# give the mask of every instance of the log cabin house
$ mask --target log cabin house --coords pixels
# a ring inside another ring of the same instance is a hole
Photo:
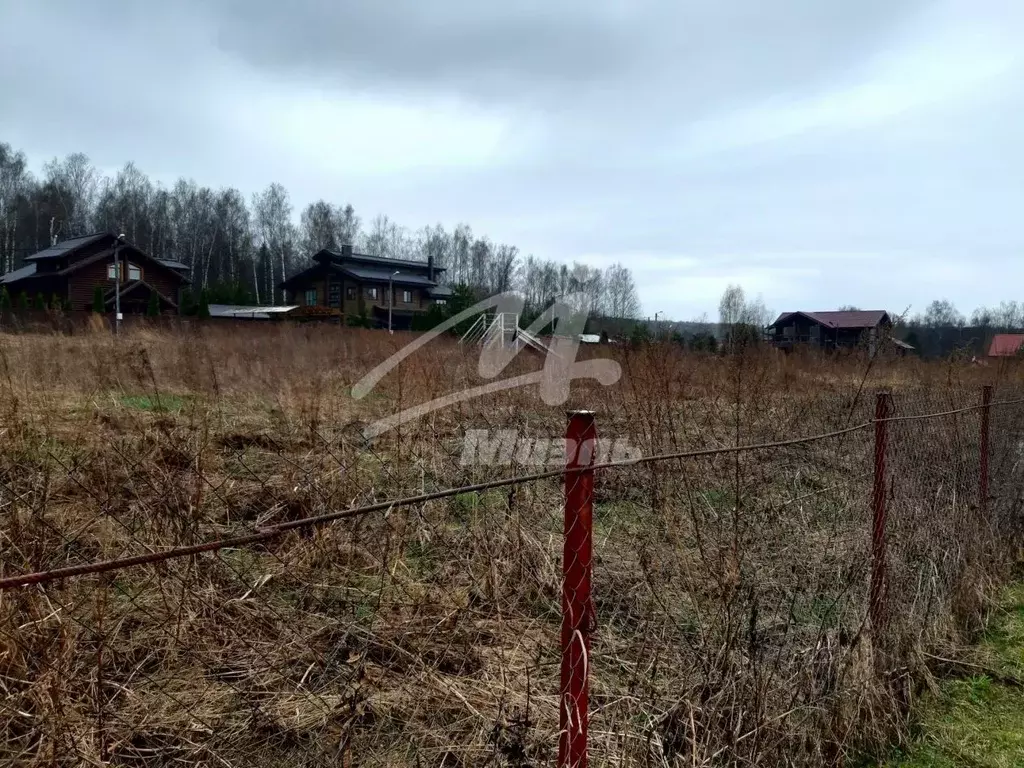
[[[872,353],[880,341],[891,340],[893,323],[891,316],[884,310],[864,311],[854,311],[784,312],[767,329],[768,340],[777,348],[787,350],[802,344],[814,346],[824,349],[850,348],[865,344]],[[900,341],[897,346],[901,348],[910,348]]]
[[[425,262],[385,258],[356,253],[351,245],[343,245],[340,252],[324,249],[313,256],[314,265],[283,282],[280,287],[298,306],[288,317],[316,317],[339,318],[366,316],[376,326],[387,326],[389,305],[391,307],[392,327],[397,330],[410,329],[414,316],[427,312],[433,304],[446,302],[451,297],[451,289],[439,283],[438,278],[445,268],[435,266],[432,259]],[[393,304],[389,299],[389,287],[394,287]]]
[[[71,311],[88,311],[93,309],[96,286],[102,287],[105,311],[113,311],[115,304],[116,275],[115,250],[121,265],[121,311],[125,314],[145,314],[152,294],[156,294],[161,312],[178,314],[182,287],[188,281],[184,274],[188,267],[178,262],[153,258],[129,243],[124,243],[117,249],[118,237],[111,233],[96,233],[63,241],[26,258],[22,267],[0,276],[0,286],[6,289],[13,300],[23,292],[30,301],[41,294],[48,303],[56,296]]]

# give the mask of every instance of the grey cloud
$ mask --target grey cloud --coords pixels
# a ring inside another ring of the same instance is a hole
[[[491,103],[589,99],[593,105],[630,104],[642,97],[652,112],[680,112],[748,94],[813,85],[880,48],[916,13],[929,4],[924,0],[865,0],[853,4],[807,0],[575,0],[560,2],[487,3],[470,0],[405,0],[383,3],[330,3],[317,0],[213,0],[202,5],[217,21],[218,41],[224,49],[267,71],[290,70],[353,88],[446,91]],[[628,117],[643,121],[643,113]]]

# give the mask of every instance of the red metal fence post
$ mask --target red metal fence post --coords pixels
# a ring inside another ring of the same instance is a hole
[[[981,429],[980,442],[980,464],[979,493],[980,509],[983,521],[987,521],[987,517],[989,497],[989,463],[990,441],[990,413],[993,389],[991,385],[985,385],[982,390]]]
[[[879,392],[876,397],[874,457],[874,480],[872,501],[873,519],[871,582],[869,609],[872,629],[876,636],[883,630],[885,619],[886,539],[886,529],[887,513],[885,501],[886,459],[888,424],[887,420],[890,412],[890,397],[888,392]]]
[[[594,481],[594,470],[570,471],[592,466],[595,460],[597,433],[594,413],[589,411],[573,411],[568,413],[566,451],[562,606],[560,712],[559,768],[587,768],[588,686],[590,635],[594,627],[594,614],[591,596],[592,556],[592,512]]]

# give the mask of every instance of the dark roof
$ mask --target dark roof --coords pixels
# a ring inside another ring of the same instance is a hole
[[[354,252],[347,255],[328,249],[323,249],[313,256],[313,260],[322,261],[325,254],[334,262],[347,261],[354,261],[376,266],[393,271],[398,268],[404,267],[414,269],[427,270],[430,266],[428,261],[398,259],[368,255]],[[445,271],[445,267],[434,266],[435,272]]]
[[[988,353],[989,356],[1010,357],[1017,355],[1024,343],[1024,334],[996,334],[991,341]]]
[[[436,285],[427,289],[430,297],[435,298],[447,298],[453,296],[453,291],[451,287],[446,285]]]
[[[59,257],[77,249],[94,243],[106,238],[117,239],[112,233],[103,232],[68,239],[49,247],[26,258],[26,261],[32,261]]]
[[[412,285],[430,287],[435,285],[436,281],[429,279],[426,275],[410,274],[401,272],[397,275],[392,276],[396,270],[392,269],[376,269],[332,264],[334,269],[358,280],[378,281],[387,282],[391,280],[397,285]]]
[[[1,276],[0,277],[0,284],[8,284],[35,275],[36,271],[36,263],[31,263]]]
[[[828,328],[845,329],[874,328],[888,318],[888,313],[883,310],[859,311],[823,311],[809,312],[803,311],[782,313],[769,327],[774,327],[786,321],[795,315],[801,315]]]
[[[166,259],[155,259],[153,260],[168,268],[176,270],[187,270],[190,268],[185,264],[178,261]]]
[[[292,276],[279,285],[286,289],[301,281],[309,275],[318,273],[325,268],[360,281],[392,282],[398,286],[413,286],[434,290],[437,286],[437,280],[431,280],[426,273],[426,264],[422,262],[412,262],[388,259],[375,259],[368,267],[353,263],[348,257],[341,263],[321,259],[319,263]],[[409,265],[419,268],[422,272],[412,273],[398,269],[404,265],[409,269]],[[333,252],[321,251],[319,255]],[[400,274],[394,275],[397,270]]]

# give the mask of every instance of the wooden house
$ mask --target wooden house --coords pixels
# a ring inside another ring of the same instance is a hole
[[[810,312],[800,311],[783,313],[766,329],[769,341],[776,347],[784,350],[802,344],[828,349],[849,348],[864,344],[870,350],[876,349],[879,341],[892,338],[893,319],[883,310],[859,311],[824,311]]]
[[[119,244],[117,236],[111,233],[99,233],[65,240],[26,258],[22,267],[0,276],[0,283],[16,303],[20,294],[24,293],[30,302],[39,294],[49,303],[56,296],[68,310],[93,310],[97,286],[103,290],[104,311],[113,311],[118,285],[115,252],[121,268],[120,293],[121,312],[127,314],[145,314],[153,294],[157,297],[161,312],[177,313],[180,307],[182,286],[189,281],[185,276],[186,266],[178,262],[153,258],[129,243]]]
[[[314,265],[281,283],[280,287],[299,307],[288,315],[294,317],[333,317],[364,316],[377,326],[386,326],[390,309],[392,328],[396,329],[410,329],[414,316],[428,311],[433,304],[446,302],[451,295],[451,288],[439,283],[439,277],[445,268],[435,266],[432,259],[425,262],[384,258],[355,253],[351,245],[344,245],[340,252],[324,249],[313,256]]]

